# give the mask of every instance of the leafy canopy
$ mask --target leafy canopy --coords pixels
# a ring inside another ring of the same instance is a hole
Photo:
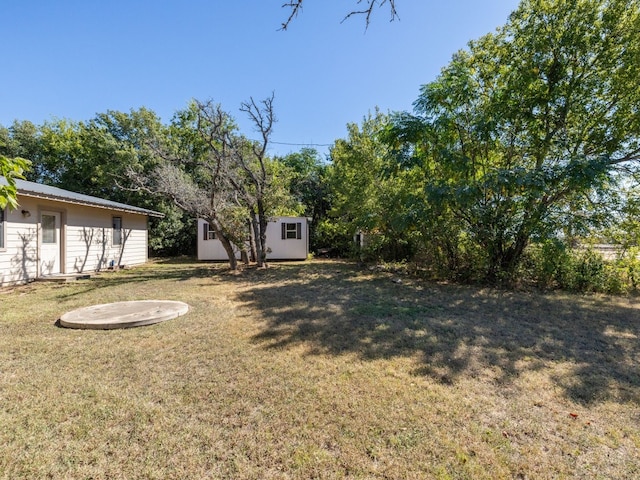
[[[425,200],[452,214],[463,228],[462,233],[484,252],[485,275],[491,279],[514,273],[528,244],[532,241],[554,235],[578,218],[585,222],[603,217],[597,212],[623,174],[637,174],[640,155],[640,37],[640,9],[638,0],[580,0],[573,2],[550,0],[525,0],[502,28],[469,44],[469,49],[457,53],[435,81],[422,87],[413,115],[397,114],[386,136],[395,149],[400,164],[409,167],[419,164],[429,177],[425,191]]]

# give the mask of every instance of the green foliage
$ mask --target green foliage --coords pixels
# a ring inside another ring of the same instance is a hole
[[[589,293],[603,293],[619,295],[626,294],[637,290],[640,283],[640,258],[638,249],[632,249],[625,252],[620,252],[617,258],[605,259],[602,253],[593,247],[589,246],[571,249],[558,240],[550,240],[534,245],[527,250],[520,272],[520,281],[544,289],[561,289],[574,292]]]
[[[586,291],[626,292],[640,284],[640,264],[632,251],[640,243],[640,202],[635,180],[640,174],[640,36],[640,0],[524,0],[502,28],[469,44],[467,49],[456,53],[434,81],[423,86],[412,113],[370,114],[359,125],[349,124],[347,138],[337,140],[331,150],[331,164],[325,164],[311,148],[276,159],[264,157],[273,119],[272,98],[261,106],[252,101],[241,106],[264,134],[265,146],[241,136],[232,117],[213,105],[193,102],[164,127],[152,111],[106,112],[87,122],[52,121],[38,127],[24,121],[0,130],[0,153],[6,169],[12,157],[28,157],[34,162],[29,178],[77,191],[164,211],[167,217],[152,226],[160,235],[150,243],[159,251],[168,252],[188,248],[193,221],[178,212],[171,201],[127,189],[130,172],[148,176],[163,164],[167,178],[181,179],[185,197],[205,188],[211,195],[197,204],[225,220],[230,237],[242,243],[248,217],[286,214],[312,217],[311,249],[387,261],[418,260],[433,276],[461,281],[486,281],[494,283],[531,282],[542,287]],[[619,259],[605,261],[596,251],[567,248],[596,230],[603,240],[621,245]],[[363,248],[356,248],[352,239],[357,232],[364,236]],[[233,151],[233,161],[220,155]]]
[[[469,49],[457,53],[435,81],[424,86],[415,105],[416,114],[397,114],[383,136],[396,158],[399,168],[420,169],[424,176],[423,198],[432,218],[422,223],[423,237],[435,242],[442,251],[453,250],[442,244],[443,238],[470,241],[474,255],[480,254],[476,264],[484,266],[483,278],[492,282],[514,281],[528,245],[570,229],[574,235],[611,221],[611,210],[619,205],[615,193],[626,172],[636,173],[640,153],[640,116],[636,113],[640,98],[640,41],[634,32],[640,31],[640,9],[638,1],[588,0],[575,3],[549,0],[525,0],[502,28],[469,44]],[[590,278],[597,274],[584,272]]]
[[[27,159],[26,150],[20,148],[20,144],[13,139],[11,130],[0,126],[0,177],[4,178],[3,184],[0,184],[0,209],[4,209],[7,205],[11,208],[17,208],[17,192],[15,184],[15,179],[25,179],[24,175],[31,167],[31,162]],[[28,124],[29,128],[34,125]]]
[[[605,267],[605,262],[601,254],[596,252],[591,249],[587,249],[572,256],[567,270],[564,274],[563,283],[561,287],[574,291],[597,292],[605,291],[609,273]]]
[[[0,209],[4,209],[7,205],[11,208],[15,208],[18,206],[17,201],[17,192],[15,182],[16,179],[23,179],[23,172],[29,168],[29,163],[27,160],[20,158],[9,158],[3,155],[0,155],[0,176],[7,182],[0,184]]]
[[[564,243],[554,238],[533,245],[528,249],[527,254],[523,263],[523,274],[532,276],[538,287],[545,288],[552,288],[562,283],[570,264],[570,253]]]
[[[390,260],[400,260],[413,257],[421,240],[419,222],[424,207],[421,192],[423,181],[419,170],[398,168],[389,145],[382,139],[389,121],[389,116],[376,111],[374,115],[369,114],[360,126],[353,124],[348,125],[349,138],[336,141],[331,151],[332,164],[327,171],[327,180],[330,186],[330,204],[329,219],[341,225],[342,243],[350,241],[358,231],[365,237],[365,249],[356,253],[369,257]]]
[[[274,216],[305,216],[308,206],[297,196],[293,190],[304,182],[303,178],[295,172],[279,159],[267,159],[265,162],[266,169],[270,178],[270,187],[266,193],[265,198],[265,203],[267,207],[267,214]]]
[[[363,258],[390,260],[412,259],[421,262],[435,276],[463,281],[514,283],[525,276],[541,286],[586,291],[624,291],[630,283],[623,273],[636,268],[600,262],[597,254],[571,252],[558,238],[574,241],[596,229],[609,228],[608,237],[626,238],[624,249],[638,243],[638,219],[635,197],[622,191],[634,174],[640,173],[640,118],[636,109],[640,101],[640,40],[633,32],[640,31],[640,8],[638,0],[585,0],[575,4],[552,0],[525,0],[501,29],[470,43],[468,49],[457,53],[435,81],[423,86],[413,113],[371,114],[359,125],[348,125],[348,138],[337,141],[331,151],[332,165],[327,169],[331,208],[322,228],[335,242],[348,245],[356,231],[365,234],[365,246],[357,252]]]
[[[315,250],[326,255],[342,257],[347,257],[354,254],[353,232],[350,231],[347,225],[328,217],[321,219],[315,227],[314,231],[315,241],[317,246]]]
[[[305,208],[303,214],[310,217],[316,215],[316,210],[322,206],[318,205],[322,200],[322,178],[323,172],[326,166],[315,149],[308,148],[304,148],[299,152],[291,153],[281,158],[276,159],[282,166],[288,170],[289,176],[288,180],[290,192],[297,202]]]
[[[149,247],[155,256],[165,257],[196,254],[196,238],[194,234],[197,230],[196,219],[171,205],[167,205],[163,202],[158,204],[157,209],[166,216],[160,219],[150,219],[150,226]]]
[[[304,148],[299,152],[292,153],[280,158],[274,159],[284,168],[281,177],[286,183],[290,199],[297,203],[296,214],[310,218],[310,251],[316,251],[329,245],[334,245],[334,238],[329,234],[327,229],[320,226],[320,222],[325,218],[330,208],[329,188],[327,178],[328,164],[323,161],[315,149]]]
[[[145,192],[136,191],[128,175],[129,170],[140,172],[152,170],[158,162],[150,146],[167,136],[166,129],[155,114],[149,110],[142,108],[128,113],[113,111],[99,114],[87,122],[74,122],[66,120],[53,120],[37,126],[30,122],[15,122],[8,128],[0,128],[0,155],[27,157],[31,162],[31,168],[25,175],[28,180],[55,186],[77,192],[160,211],[166,215],[164,219],[151,220],[149,242],[154,254],[191,254],[195,252],[193,245],[193,222],[182,214],[171,202]]]
[[[23,175],[28,181],[37,167],[38,163],[37,159],[40,154],[40,146],[37,127],[32,123],[27,121],[21,122],[16,121],[8,128],[0,126],[0,155],[11,158],[20,158],[29,160],[28,168],[24,168]]]

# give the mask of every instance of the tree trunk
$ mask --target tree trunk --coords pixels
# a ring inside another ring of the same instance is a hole
[[[259,246],[261,253],[261,262],[262,266],[266,268],[268,266],[266,262],[267,250],[266,242],[267,240],[266,232],[268,223],[268,218],[265,212],[263,201],[259,198],[257,202],[258,212],[258,218],[257,218],[260,234],[257,242]]]
[[[249,254],[246,248],[243,248],[240,253],[241,255],[241,260],[244,265],[249,265]]]
[[[261,223],[255,215],[251,221],[254,234],[256,241],[256,261],[258,267],[266,267],[266,260],[265,241],[266,237],[262,231],[260,227],[262,222]]]
[[[249,238],[250,254],[250,261],[255,262],[257,262],[257,253],[256,246],[255,233],[253,229],[251,221],[248,221]]]
[[[219,238],[228,256],[229,264],[230,269],[234,271],[238,270],[238,264],[233,247],[231,243],[228,238],[224,235],[220,235]]]
[[[229,264],[230,269],[234,271],[238,270],[238,264],[232,244],[227,236],[223,231],[221,227],[216,220],[209,218],[208,221],[211,226],[213,226],[216,236],[220,241],[227,254],[228,258]]]

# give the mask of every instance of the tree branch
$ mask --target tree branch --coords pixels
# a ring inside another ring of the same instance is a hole
[[[291,12],[288,18],[281,26],[279,30],[286,31],[289,25],[302,9],[302,4],[303,0],[297,0],[282,4],[282,8],[288,7],[291,8]]]
[[[358,0],[358,5],[366,1],[367,7],[361,10],[355,10],[350,12],[343,18],[342,23],[351,17],[355,15],[365,15],[365,28],[368,28],[373,10],[377,3],[381,7],[387,3],[389,4],[391,17],[390,21],[392,21],[399,17],[396,10],[395,5],[395,0],[362,0]]]
[[[357,0],[357,5],[361,5],[364,2],[367,6],[359,10],[353,10],[346,15],[341,22],[342,23],[352,16],[359,15],[364,15],[366,28],[368,28],[374,8],[377,6],[380,8],[386,4],[389,4],[390,16],[391,16],[390,21],[394,21],[395,19],[399,19],[395,4],[395,0]],[[293,0],[286,3],[282,4],[282,8],[290,8],[291,10],[288,18],[281,26],[279,30],[286,31],[291,23],[298,15],[302,9],[303,0]]]

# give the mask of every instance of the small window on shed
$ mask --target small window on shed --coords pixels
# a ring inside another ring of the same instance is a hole
[[[205,222],[204,224],[203,222],[203,240],[207,241],[208,240],[212,240],[216,239],[216,234],[215,230],[212,229],[210,224]]]
[[[300,221],[295,223],[282,223],[282,239],[301,239],[302,237],[301,232],[302,234],[302,225]]]

